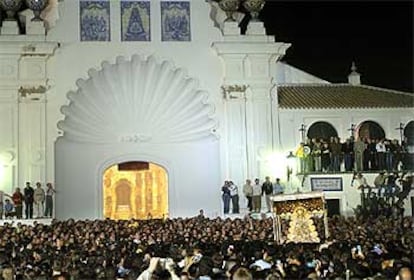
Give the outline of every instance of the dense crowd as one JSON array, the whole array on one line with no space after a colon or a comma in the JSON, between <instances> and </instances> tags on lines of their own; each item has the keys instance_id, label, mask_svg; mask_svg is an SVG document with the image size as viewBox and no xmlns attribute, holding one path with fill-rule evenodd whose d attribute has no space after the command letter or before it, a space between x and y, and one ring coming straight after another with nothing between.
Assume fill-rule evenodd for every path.
<instances>
[{"instance_id":1,"label":"dense crowd","mask_svg":"<svg viewBox=\"0 0 414 280\"><path fill-rule=\"evenodd\" d=\"M355 218L334 217L328 222L332 239L325 240L320 244L298 244L290 243L278 245L274 243L272 218L255 220L247 216L243 219L208 219L201 214L193 218L180 219L115 221L111 220L81 221L55 221L50 225L35 224L31 226L6 224L0 228L0 274L5 280L16 279L64 279L363 279L368 276L377 279L394 279L399 273L405 279L409 279L413 261L414 238L412 217L401 220L390 217L380 216L375 219L359 220Z\"/></svg>"},{"instance_id":2,"label":"dense crowd","mask_svg":"<svg viewBox=\"0 0 414 280\"><path fill-rule=\"evenodd\" d=\"M385 170L389 171L404 170L412 170L414 166L414 151L412 151L412 146L408 145L407 141L401 143L397 140L381 139L362 139L350 137L343 142L337 137L332 137L329 139L308 139L304 142L302 142L296 151L296 155L300 162L300 171L303 173L315 172L366 171Z\"/></svg>"}]
</instances>

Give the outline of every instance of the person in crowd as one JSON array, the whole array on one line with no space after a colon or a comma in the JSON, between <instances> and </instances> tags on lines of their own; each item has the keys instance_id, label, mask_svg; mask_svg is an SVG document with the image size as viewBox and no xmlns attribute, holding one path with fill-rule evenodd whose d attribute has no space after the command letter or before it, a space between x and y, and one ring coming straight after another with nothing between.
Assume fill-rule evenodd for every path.
<instances>
[{"instance_id":1,"label":"person in crowd","mask_svg":"<svg viewBox=\"0 0 414 280\"><path fill-rule=\"evenodd\" d=\"M358 172L363 171L364 164L364 153L366 149L366 144L361 138L357 137L355 142L354 143L353 147L354 155L354 162L355 168L354 170Z\"/></svg>"},{"instance_id":2,"label":"person in crowd","mask_svg":"<svg viewBox=\"0 0 414 280\"><path fill-rule=\"evenodd\" d=\"M45 196L45 192L41 186L41 183L39 182L36 183L36 188L34 191L34 203L36 211L36 217L39 218L43 217L44 213L44 206Z\"/></svg>"},{"instance_id":3,"label":"person in crowd","mask_svg":"<svg viewBox=\"0 0 414 280\"><path fill-rule=\"evenodd\" d=\"M368 186L366 178L364 177L362 173L354 173L354 178L353 182L355 183L357 187L361 192L361 204L364 209L366 206L366 201L367 197L370 197L371 193L371 188Z\"/></svg>"},{"instance_id":4,"label":"person in crowd","mask_svg":"<svg viewBox=\"0 0 414 280\"><path fill-rule=\"evenodd\" d=\"M397 171L403 170L401 169L403 168L399 165L402 164L402 151L403 153L402 147L399 143L398 140L395 139L391 142L394 148L393 151L393 163L392 170Z\"/></svg>"},{"instance_id":5,"label":"person in crowd","mask_svg":"<svg viewBox=\"0 0 414 280\"><path fill-rule=\"evenodd\" d=\"M53 199L54 195L56 192L54 188L53 187L52 183L48 182L50 183L47 183L46 198L45 212L44 216L47 217L52 218L53 216Z\"/></svg>"},{"instance_id":6,"label":"person in crowd","mask_svg":"<svg viewBox=\"0 0 414 280\"><path fill-rule=\"evenodd\" d=\"M20 188L16 188L16 189L12 196L12 200L15 208L16 216L18 219L22 219L23 201L23 195L20 190Z\"/></svg>"},{"instance_id":7,"label":"person in crowd","mask_svg":"<svg viewBox=\"0 0 414 280\"><path fill-rule=\"evenodd\" d=\"M273 186L273 194L277 195L285 193L284 192L284 187L281 185L280 178L276 178L276 180Z\"/></svg>"},{"instance_id":8,"label":"person in crowd","mask_svg":"<svg viewBox=\"0 0 414 280\"><path fill-rule=\"evenodd\" d=\"M378 161L378 169L380 170L384 170L386 166L385 165L385 159L386 147L384 141L384 139L381 139L376 145L376 149Z\"/></svg>"},{"instance_id":9,"label":"person in crowd","mask_svg":"<svg viewBox=\"0 0 414 280\"><path fill-rule=\"evenodd\" d=\"M262 186L260 185L260 181L257 177L255 180L255 182L252 188L252 198L253 208L253 212L260 213L261 209L261 204Z\"/></svg>"},{"instance_id":10,"label":"person in crowd","mask_svg":"<svg viewBox=\"0 0 414 280\"><path fill-rule=\"evenodd\" d=\"M321 156L321 141L320 143L317 139L313 142L314 144L312 148L311 156L313 157L313 161L314 169L316 172L320 172L322 171Z\"/></svg>"},{"instance_id":11,"label":"person in crowd","mask_svg":"<svg viewBox=\"0 0 414 280\"><path fill-rule=\"evenodd\" d=\"M334 137L332 142L330 144L330 153L331 161L330 159L331 165L331 170L334 172L339 172L340 170L340 163L341 147L340 140L338 137Z\"/></svg>"},{"instance_id":12,"label":"person in crowd","mask_svg":"<svg viewBox=\"0 0 414 280\"><path fill-rule=\"evenodd\" d=\"M232 181L230 181L229 184L230 193L231 197L232 207L232 213L234 214L238 214L239 212L239 201L238 186Z\"/></svg>"},{"instance_id":13,"label":"person in crowd","mask_svg":"<svg viewBox=\"0 0 414 280\"><path fill-rule=\"evenodd\" d=\"M396 147L394 147L394 145L390 140L386 139L384 142L385 148L385 167L388 172L389 172L393 171L393 167L394 163L393 164L394 158L394 154Z\"/></svg>"},{"instance_id":14,"label":"person in crowd","mask_svg":"<svg viewBox=\"0 0 414 280\"><path fill-rule=\"evenodd\" d=\"M33 219L33 210L34 194L34 190L31 186L30 182L26 182L26 186L24 189L24 193L25 211L25 218L28 219Z\"/></svg>"},{"instance_id":15,"label":"person in crowd","mask_svg":"<svg viewBox=\"0 0 414 280\"><path fill-rule=\"evenodd\" d=\"M370 170L370 152L369 148L370 140L369 138L365 138L364 140L365 148L363 154L363 170L366 171Z\"/></svg>"},{"instance_id":16,"label":"person in crowd","mask_svg":"<svg viewBox=\"0 0 414 280\"><path fill-rule=\"evenodd\" d=\"M385 171L381 171L374 179L374 186L377 190L378 196L381 196L382 191L385 189L385 183L387 178L387 174L386 176Z\"/></svg>"},{"instance_id":17,"label":"person in crowd","mask_svg":"<svg viewBox=\"0 0 414 280\"><path fill-rule=\"evenodd\" d=\"M350 172L348 171L352 171L353 167L353 155L354 151L352 139L348 138L345 143L342 144L342 152L344 159L345 171Z\"/></svg>"},{"instance_id":18,"label":"person in crowd","mask_svg":"<svg viewBox=\"0 0 414 280\"><path fill-rule=\"evenodd\" d=\"M305 165L306 165L305 161L304 146L305 145L302 141L297 149L296 148L295 155L298 160L299 160L300 172L301 173L305 173L306 171Z\"/></svg>"},{"instance_id":19,"label":"person in crowd","mask_svg":"<svg viewBox=\"0 0 414 280\"><path fill-rule=\"evenodd\" d=\"M3 215L3 209L4 203L4 199L7 197L11 198L11 196L4 192L5 191L0 190L0 220L2 219Z\"/></svg>"},{"instance_id":20,"label":"person in crowd","mask_svg":"<svg viewBox=\"0 0 414 280\"><path fill-rule=\"evenodd\" d=\"M222 193L223 206L223 210L224 214L228 214L230 209L231 192L230 191L230 181L225 181L224 184L221 189Z\"/></svg>"},{"instance_id":21,"label":"person in crowd","mask_svg":"<svg viewBox=\"0 0 414 280\"><path fill-rule=\"evenodd\" d=\"M16 214L14 210L14 206L10 200L11 199L6 199L5 201L4 208L5 218L8 219L6 218L11 218L15 216L16 216Z\"/></svg>"},{"instance_id":22,"label":"person in crowd","mask_svg":"<svg viewBox=\"0 0 414 280\"><path fill-rule=\"evenodd\" d=\"M323 142L321 149L321 163L322 171L326 173L330 170L331 163L330 162L330 154L331 154L329 145L327 142Z\"/></svg>"},{"instance_id":23,"label":"person in crowd","mask_svg":"<svg viewBox=\"0 0 414 280\"><path fill-rule=\"evenodd\" d=\"M250 179L247 179L243 187L243 193L245 197L247 200L247 207L251 213L252 209L253 210L252 198L253 194L253 187Z\"/></svg>"},{"instance_id":24,"label":"person in crowd","mask_svg":"<svg viewBox=\"0 0 414 280\"><path fill-rule=\"evenodd\" d=\"M271 181L269 176L267 176L266 178L265 176L265 181L262 185L262 196L264 195L266 200L266 204L267 206L268 212L271 212L272 206L271 200L270 198L273 193L273 185Z\"/></svg>"},{"instance_id":25,"label":"person in crowd","mask_svg":"<svg viewBox=\"0 0 414 280\"><path fill-rule=\"evenodd\" d=\"M205 210L201 209L200 208L199 213L196 217L197 217L197 219L201 220L205 219L204 211Z\"/></svg>"},{"instance_id":26,"label":"person in crowd","mask_svg":"<svg viewBox=\"0 0 414 280\"><path fill-rule=\"evenodd\" d=\"M303 148L304 152L305 174L306 173L313 172L314 170L314 166L313 162L314 162L312 154L312 149L313 145L311 141L312 140L308 138L305 143Z\"/></svg>"},{"instance_id":27,"label":"person in crowd","mask_svg":"<svg viewBox=\"0 0 414 280\"><path fill-rule=\"evenodd\" d=\"M378 156L376 147L377 143L377 140L375 139L371 139L369 145L368 143L368 147L370 154L370 170L378 170Z\"/></svg>"}]
</instances>

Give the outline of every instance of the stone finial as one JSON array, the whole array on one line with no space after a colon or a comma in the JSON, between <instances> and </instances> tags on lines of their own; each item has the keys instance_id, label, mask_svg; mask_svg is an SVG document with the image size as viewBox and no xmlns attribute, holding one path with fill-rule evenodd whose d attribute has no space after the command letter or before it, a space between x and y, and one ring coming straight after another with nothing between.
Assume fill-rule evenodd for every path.
<instances>
[{"instance_id":1,"label":"stone finial","mask_svg":"<svg viewBox=\"0 0 414 280\"><path fill-rule=\"evenodd\" d=\"M258 17L260 12L263 8L265 4L265 0L245 0L243 3L244 8L250 13L251 17L251 21L255 22L260 21Z\"/></svg>"},{"instance_id":2,"label":"stone finial","mask_svg":"<svg viewBox=\"0 0 414 280\"><path fill-rule=\"evenodd\" d=\"M360 77L361 77L360 73L359 73L356 71L357 69L355 62L353 60L351 67L351 72L348 76L348 83L352 85L360 85L361 83Z\"/></svg>"},{"instance_id":3,"label":"stone finial","mask_svg":"<svg viewBox=\"0 0 414 280\"><path fill-rule=\"evenodd\" d=\"M218 3L219 7L226 13L227 19L224 21L229 22L227 21L234 22L235 20L233 16L233 15L238 9L240 4L240 0L219 0Z\"/></svg>"},{"instance_id":4,"label":"stone finial","mask_svg":"<svg viewBox=\"0 0 414 280\"><path fill-rule=\"evenodd\" d=\"M356 72L357 68L354 61L353 61L351 66L351 70L352 72Z\"/></svg>"}]
</instances>

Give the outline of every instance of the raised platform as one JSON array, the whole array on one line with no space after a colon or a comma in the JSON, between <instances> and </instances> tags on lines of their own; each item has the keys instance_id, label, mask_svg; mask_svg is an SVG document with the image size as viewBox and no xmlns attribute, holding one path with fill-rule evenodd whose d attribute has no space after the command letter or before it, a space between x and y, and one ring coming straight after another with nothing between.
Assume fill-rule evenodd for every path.
<instances>
[{"instance_id":1,"label":"raised platform","mask_svg":"<svg viewBox=\"0 0 414 280\"><path fill-rule=\"evenodd\" d=\"M0 226L2 226L5 224L11 224L14 226L18 225L19 224L24 225L28 225L32 226L37 223L37 224L41 224L50 225L53 219L49 218L40 218L38 219L1 219L0 222Z\"/></svg>"}]
</instances>

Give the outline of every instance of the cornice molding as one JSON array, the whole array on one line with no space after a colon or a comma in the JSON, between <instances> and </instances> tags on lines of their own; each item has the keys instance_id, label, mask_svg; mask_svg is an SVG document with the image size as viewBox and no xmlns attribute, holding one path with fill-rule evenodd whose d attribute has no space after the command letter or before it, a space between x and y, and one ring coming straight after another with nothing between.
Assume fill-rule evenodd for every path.
<instances>
[{"instance_id":1,"label":"cornice molding","mask_svg":"<svg viewBox=\"0 0 414 280\"><path fill-rule=\"evenodd\" d=\"M60 47L60 43L56 42L52 42L31 40L33 36L20 35L15 37L21 39L17 41L11 40L5 40L2 35L0 38L0 56L5 55L27 55L48 56L53 55L56 49ZM26 40L20 40L22 39L28 39Z\"/></svg>"}]
</instances>

